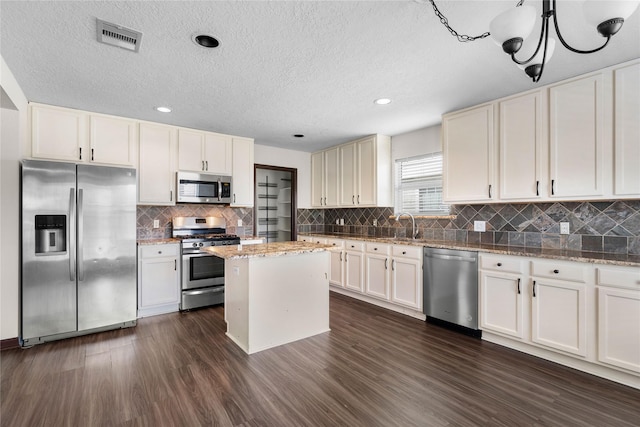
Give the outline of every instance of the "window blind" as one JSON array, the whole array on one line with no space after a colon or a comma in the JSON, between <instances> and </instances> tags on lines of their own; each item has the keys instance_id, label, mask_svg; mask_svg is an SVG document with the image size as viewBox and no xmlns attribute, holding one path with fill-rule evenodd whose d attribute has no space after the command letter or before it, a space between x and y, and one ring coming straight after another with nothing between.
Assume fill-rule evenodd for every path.
<instances>
[{"instance_id":1,"label":"window blind","mask_svg":"<svg viewBox=\"0 0 640 427\"><path fill-rule=\"evenodd\" d=\"M442 166L443 160L442 153L434 153L427 155L396 160L395 164L396 176L395 184L396 196L396 212L409 212L413 214L449 214L449 206L442 202Z\"/></svg>"}]
</instances>

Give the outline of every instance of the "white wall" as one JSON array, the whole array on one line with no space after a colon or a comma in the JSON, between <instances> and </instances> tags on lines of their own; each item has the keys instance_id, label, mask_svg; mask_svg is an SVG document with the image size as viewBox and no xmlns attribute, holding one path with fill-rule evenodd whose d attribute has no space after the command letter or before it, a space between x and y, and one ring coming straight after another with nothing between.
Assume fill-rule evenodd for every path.
<instances>
[{"instance_id":1,"label":"white wall","mask_svg":"<svg viewBox=\"0 0 640 427\"><path fill-rule=\"evenodd\" d=\"M392 162L395 162L396 159L400 159L442 151L441 138L441 125L437 125L398 135L391 138Z\"/></svg>"},{"instance_id":2,"label":"white wall","mask_svg":"<svg viewBox=\"0 0 640 427\"><path fill-rule=\"evenodd\" d=\"M0 84L2 103L0 110L0 244L0 339L12 339L18 337L19 307L19 202L19 161L25 146L27 123L27 100L10 70L1 56L0 58Z\"/></svg>"},{"instance_id":3,"label":"white wall","mask_svg":"<svg viewBox=\"0 0 640 427\"><path fill-rule=\"evenodd\" d=\"M297 208L311 208L310 198L311 180L310 172L311 159L311 153L299 151L278 148L256 144L254 147L254 162L258 164L292 168L297 169Z\"/></svg>"}]
</instances>

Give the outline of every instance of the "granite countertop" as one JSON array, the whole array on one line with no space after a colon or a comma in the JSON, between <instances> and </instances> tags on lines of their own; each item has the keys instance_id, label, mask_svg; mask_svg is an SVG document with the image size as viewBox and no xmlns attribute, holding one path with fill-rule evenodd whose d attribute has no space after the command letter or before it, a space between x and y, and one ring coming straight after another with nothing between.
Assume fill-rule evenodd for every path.
<instances>
[{"instance_id":1,"label":"granite countertop","mask_svg":"<svg viewBox=\"0 0 640 427\"><path fill-rule=\"evenodd\" d=\"M153 245L168 244L175 243L179 243L182 239L174 238L153 238L149 239L138 239L137 242L138 246ZM240 236L241 242L246 240L248 241L259 240L263 240L263 237L253 236Z\"/></svg>"},{"instance_id":2,"label":"granite countertop","mask_svg":"<svg viewBox=\"0 0 640 427\"><path fill-rule=\"evenodd\" d=\"M457 249L518 256L534 257L550 259L614 265L640 267L640 255L632 255L555 249L550 249L519 247L489 244L462 243L458 242L402 238L382 238L358 236L339 234L326 234L300 233L300 235L314 237L364 241L417 246L424 246L436 248Z\"/></svg>"},{"instance_id":3,"label":"granite countertop","mask_svg":"<svg viewBox=\"0 0 640 427\"><path fill-rule=\"evenodd\" d=\"M316 252L320 252L335 249L332 245L293 241L287 241L285 242L279 242L262 244L246 245L222 246L203 248L203 251L225 259L232 259L294 255Z\"/></svg>"}]
</instances>

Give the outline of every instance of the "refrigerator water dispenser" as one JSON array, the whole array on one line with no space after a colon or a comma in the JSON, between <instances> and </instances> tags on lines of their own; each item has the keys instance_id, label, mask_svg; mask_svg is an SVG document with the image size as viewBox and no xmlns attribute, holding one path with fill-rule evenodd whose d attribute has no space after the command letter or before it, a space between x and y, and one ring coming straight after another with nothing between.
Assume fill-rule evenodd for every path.
<instances>
[{"instance_id":1,"label":"refrigerator water dispenser","mask_svg":"<svg viewBox=\"0 0 640 427\"><path fill-rule=\"evenodd\" d=\"M66 215L35 215L35 237L36 243L35 248L36 254L57 254L66 252Z\"/></svg>"}]
</instances>

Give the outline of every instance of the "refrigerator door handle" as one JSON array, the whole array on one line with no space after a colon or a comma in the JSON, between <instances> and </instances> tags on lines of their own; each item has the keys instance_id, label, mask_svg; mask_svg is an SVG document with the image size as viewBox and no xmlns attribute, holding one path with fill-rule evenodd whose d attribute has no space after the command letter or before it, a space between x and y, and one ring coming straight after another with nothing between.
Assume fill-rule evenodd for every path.
<instances>
[{"instance_id":1,"label":"refrigerator door handle","mask_svg":"<svg viewBox=\"0 0 640 427\"><path fill-rule=\"evenodd\" d=\"M78 223L77 240L77 253L78 279L80 281L84 281L83 245L83 189L78 189L78 203L77 212L78 218L77 225Z\"/></svg>"},{"instance_id":2,"label":"refrigerator door handle","mask_svg":"<svg viewBox=\"0 0 640 427\"><path fill-rule=\"evenodd\" d=\"M74 242L75 238L75 189L70 187L69 198L69 216L68 227L69 239L68 237L69 245L69 269L70 281L76 281L76 268L75 255L74 251L75 245L71 242Z\"/></svg>"}]
</instances>

